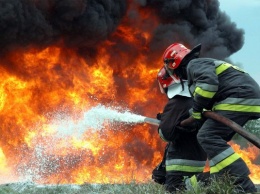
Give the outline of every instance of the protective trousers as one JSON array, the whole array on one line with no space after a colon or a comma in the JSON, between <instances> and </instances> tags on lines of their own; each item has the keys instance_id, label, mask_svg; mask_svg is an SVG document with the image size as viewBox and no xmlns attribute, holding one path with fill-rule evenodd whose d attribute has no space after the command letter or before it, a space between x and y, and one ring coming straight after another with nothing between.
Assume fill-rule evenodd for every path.
<instances>
[{"instance_id":1,"label":"protective trousers","mask_svg":"<svg viewBox=\"0 0 260 194\"><path fill-rule=\"evenodd\" d=\"M197 135L198 140L203 149L207 153L210 166L210 176L216 176L223 175L227 173L232 176L236 178L235 185L239 185L244 191L249 192L256 192L256 189L253 183L248 176L250 172L246 164L243 160L233 149L227 142L230 141L235 134L235 132L227 126L219 122L215 121L211 119L207 119L203 125L200 129ZM242 126L248 121L250 120L250 116L245 113L239 113L227 111L218 111L218 113Z\"/></svg>"},{"instance_id":2,"label":"protective trousers","mask_svg":"<svg viewBox=\"0 0 260 194\"><path fill-rule=\"evenodd\" d=\"M168 192L173 193L176 191L181 190L185 188L185 184L184 179L191 176L202 173L205 167L207 156L206 154L199 144L196 137L197 132L192 133L187 133L186 135L182 135L179 139L174 142L169 143L169 145L166 157L166 176L165 187Z\"/></svg>"}]
</instances>

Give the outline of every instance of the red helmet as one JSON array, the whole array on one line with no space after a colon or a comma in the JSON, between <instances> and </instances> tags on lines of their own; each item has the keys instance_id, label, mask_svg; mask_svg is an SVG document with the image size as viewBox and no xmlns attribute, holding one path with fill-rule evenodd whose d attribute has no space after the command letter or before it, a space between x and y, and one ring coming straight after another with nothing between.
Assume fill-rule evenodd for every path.
<instances>
[{"instance_id":1,"label":"red helmet","mask_svg":"<svg viewBox=\"0 0 260 194\"><path fill-rule=\"evenodd\" d=\"M175 95L179 95L186 96L190 97L190 94L188 90L187 84L188 83L184 82L183 88L179 78L174 74L169 74L165 67L162 67L158 73L157 78L159 85L160 91L163 93L167 93L168 98L171 98L175 96Z\"/></svg>"},{"instance_id":2,"label":"red helmet","mask_svg":"<svg viewBox=\"0 0 260 194\"><path fill-rule=\"evenodd\" d=\"M165 51L163 55L163 59L165 67L169 69L177 69L185 57L189 54L189 56L195 55L193 56L198 56L201 48L201 46L200 44L195 47L191 50L179 43L173 43L175 44L171 44Z\"/></svg>"},{"instance_id":3,"label":"red helmet","mask_svg":"<svg viewBox=\"0 0 260 194\"><path fill-rule=\"evenodd\" d=\"M180 64L183 59L191 50L187 48L183 45L178 43L173 43L175 44L171 44L165 51L163 55L163 59L165 66L166 67L171 69L175 69L179 67Z\"/></svg>"},{"instance_id":4,"label":"red helmet","mask_svg":"<svg viewBox=\"0 0 260 194\"><path fill-rule=\"evenodd\" d=\"M165 90L170 86L176 83L180 83L180 79L175 75L171 75L166 71L165 67L162 67L158 73L157 78L159 84L160 90L163 93L165 93Z\"/></svg>"}]
</instances>

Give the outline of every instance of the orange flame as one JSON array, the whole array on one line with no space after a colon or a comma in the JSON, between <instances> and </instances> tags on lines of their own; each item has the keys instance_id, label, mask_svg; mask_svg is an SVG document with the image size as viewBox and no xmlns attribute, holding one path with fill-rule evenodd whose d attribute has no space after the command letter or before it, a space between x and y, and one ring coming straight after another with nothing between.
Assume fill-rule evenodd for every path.
<instances>
[{"instance_id":1,"label":"orange flame","mask_svg":"<svg viewBox=\"0 0 260 194\"><path fill-rule=\"evenodd\" d=\"M44 183L91 183L128 182L134 179L138 181L147 181L150 177L151 169L159 162L164 144L160 142L156 130L147 125L123 126L118 126L114 129L108 126L101 130L88 130L79 137L72 135L65 138L57 136L57 131L51 122L57 118L79 120L83 118L83 112L100 103L109 104L123 95L117 93L112 67L107 65L109 56L103 50L99 50L103 57L96 65L90 66L80 57L76 53L56 47L50 47L40 51L29 50L29 52L13 54L9 59L13 64L21 64L24 76L18 76L12 72L1 68L1 114L2 139L0 159L2 165L1 174L12 173L16 177L31 177L34 181ZM145 88L153 83L157 70L148 69L140 62L136 69L131 68L123 71L123 77L130 74L126 71L132 71L132 75L137 73L140 86L130 87L125 90L129 106L132 110L139 104L148 104L150 98L156 97L156 93L148 95L150 87ZM145 79L144 83L140 83L139 79ZM69 59L65 56L69 54Z\"/></svg>"},{"instance_id":2,"label":"orange flame","mask_svg":"<svg viewBox=\"0 0 260 194\"><path fill-rule=\"evenodd\" d=\"M251 146L247 147L249 148L242 149L241 150L240 145L236 144L231 144L231 145L237 154L238 153L241 157L241 158L245 161L251 172L250 177L255 184L259 184L260 182L260 168L259 164L254 164L254 163L260 155L260 151L257 147Z\"/></svg>"}]
</instances>

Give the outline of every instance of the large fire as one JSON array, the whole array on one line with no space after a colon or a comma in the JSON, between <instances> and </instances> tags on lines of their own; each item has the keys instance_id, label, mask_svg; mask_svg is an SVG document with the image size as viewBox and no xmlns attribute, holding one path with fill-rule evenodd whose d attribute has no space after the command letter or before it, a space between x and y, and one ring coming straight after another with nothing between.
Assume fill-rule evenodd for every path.
<instances>
[{"instance_id":1,"label":"large fire","mask_svg":"<svg viewBox=\"0 0 260 194\"><path fill-rule=\"evenodd\" d=\"M21 66L22 72L20 77L5 69L1 69L1 118L2 140L0 157L2 181L7 181L6 177L15 176L31 177L34 181L46 183L82 183L86 182L99 183L130 181L134 179L141 181L150 179L151 169L159 162L163 149L164 143L160 142L155 128L144 124L133 126L116 125L100 130L96 129L88 130L79 137L72 135L65 138L57 136L57 129L52 124L53 120L66 119L81 120L84 112L100 103L111 105L127 104L128 108L153 117L150 112L156 113L161 107L161 103L150 105L150 100L156 102L155 97L160 97L157 90L151 91L151 87L154 83L157 71L136 60L136 68L121 70L122 77L126 77L128 83L132 85L131 81L137 82L136 86L130 86L124 89L123 94L118 92L113 70L108 61L109 57L104 49L99 52L103 57L96 65L90 66L80 57L76 53L56 47L50 47L40 51L17 52L12 54L10 61ZM126 98L127 102L121 102Z\"/></svg>"},{"instance_id":2,"label":"large fire","mask_svg":"<svg viewBox=\"0 0 260 194\"><path fill-rule=\"evenodd\" d=\"M0 147L0 183L15 181L28 180L40 183L74 183L78 184L89 183L117 183L134 181L141 182L148 182L151 178L151 171L160 161L164 150L165 144L158 136L156 127L148 124L116 124L112 125L106 124L104 129L85 129L79 136L77 130L66 136L59 135L56 123L69 120L80 121L83 117L84 112L99 104L124 107L135 113L149 117L153 117L161 111L167 99L159 91L156 80L157 73L161 65L162 49L155 52L149 52L149 43L152 39L151 34L158 24L156 17L149 12L138 9L141 20L137 22L134 17L130 21L127 17L123 19L121 24L109 39L99 44L93 58L86 56L74 49L66 47L63 41L40 49L32 45L23 49L12 50L2 57L0 64L0 128L1 132ZM251 147L245 150L239 149L238 145L232 144L246 161L252 173L251 177L255 183L260 183L260 167L253 162L259 157L259 150ZM66 126L61 129L66 132Z\"/></svg>"}]
</instances>

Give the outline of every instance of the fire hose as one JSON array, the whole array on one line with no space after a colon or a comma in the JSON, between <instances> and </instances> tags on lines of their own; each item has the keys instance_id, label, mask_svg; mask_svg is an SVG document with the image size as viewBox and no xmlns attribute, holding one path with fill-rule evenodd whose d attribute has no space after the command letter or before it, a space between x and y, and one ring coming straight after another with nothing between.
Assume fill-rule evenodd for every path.
<instances>
[{"instance_id":1,"label":"fire hose","mask_svg":"<svg viewBox=\"0 0 260 194\"><path fill-rule=\"evenodd\" d=\"M212 119L221 123L229 127L234 131L246 139L254 145L260 149L260 140L258 137L251 133L247 131L247 130L231 120L221 115L211 111L205 111L203 114L204 117ZM144 122L150 124L154 125L159 126L160 122L160 120L155 119L147 117L145 117Z\"/></svg>"}]
</instances>

